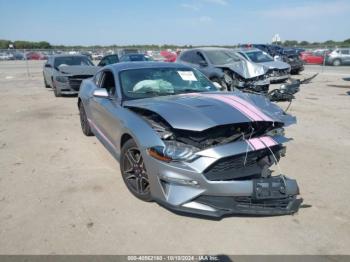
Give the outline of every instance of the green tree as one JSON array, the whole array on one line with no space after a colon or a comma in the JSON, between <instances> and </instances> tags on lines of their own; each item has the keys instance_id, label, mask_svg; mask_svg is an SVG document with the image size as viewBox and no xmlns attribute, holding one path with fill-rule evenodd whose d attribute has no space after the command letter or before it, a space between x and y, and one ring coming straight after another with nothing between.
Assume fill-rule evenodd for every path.
<instances>
[{"instance_id":1,"label":"green tree","mask_svg":"<svg viewBox=\"0 0 350 262\"><path fill-rule=\"evenodd\" d=\"M9 48L9 45L13 43L12 42L8 40L0 40L0 49L5 49Z\"/></svg>"}]
</instances>

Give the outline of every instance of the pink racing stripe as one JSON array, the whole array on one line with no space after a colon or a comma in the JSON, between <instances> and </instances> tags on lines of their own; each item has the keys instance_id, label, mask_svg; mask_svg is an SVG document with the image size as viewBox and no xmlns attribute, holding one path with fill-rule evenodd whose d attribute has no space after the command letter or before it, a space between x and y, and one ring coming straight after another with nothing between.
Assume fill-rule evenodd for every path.
<instances>
[{"instance_id":1,"label":"pink racing stripe","mask_svg":"<svg viewBox=\"0 0 350 262\"><path fill-rule=\"evenodd\" d=\"M209 94L200 94L203 96L211 98L222 101L223 102L230 105L245 115L250 119L254 121L263 121L263 119L254 113L246 107L245 107L241 104L240 103L228 98L228 97L223 95Z\"/></svg>"},{"instance_id":2,"label":"pink racing stripe","mask_svg":"<svg viewBox=\"0 0 350 262\"><path fill-rule=\"evenodd\" d=\"M250 103L239 97L232 95L228 96L226 96L233 100L241 104L246 107L260 117L264 120L267 121L273 121L272 119L265 114L260 110Z\"/></svg>"},{"instance_id":3,"label":"pink racing stripe","mask_svg":"<svg viewBox=\"0 0 350 262\"><path fill-rule=\"evenodd\" d=\"M277 142L270 137L268 136L263 136L265 137L260 137L261 142L265 144L267 148L268 147L271 147L278 144L277 143Z\"/></svg>"},{"instance_id":4,"label":"pink racing stripe","mask_svg":"<svg viewBox=\"0 0 350 262\"><path fill-rule=\"evenodd\" d=\"M88 119L88 121L94 128L102 137L108 144L114 148L116 147L114 145L106 136L95 124L92 120Z\"/></svg>"},{"instance_id":5,"label":"pink racing stripe","mask_svg":"<svg viewBox=\"0 0 350 262\"><path fill-rule=\"evenodd\" d=\"M254 139L250 139L248 140L251 145L252 145L255 150L259 150L264 148L266 147L264 143L258 138L252 138Z\"/></svg>"}]
</instances>

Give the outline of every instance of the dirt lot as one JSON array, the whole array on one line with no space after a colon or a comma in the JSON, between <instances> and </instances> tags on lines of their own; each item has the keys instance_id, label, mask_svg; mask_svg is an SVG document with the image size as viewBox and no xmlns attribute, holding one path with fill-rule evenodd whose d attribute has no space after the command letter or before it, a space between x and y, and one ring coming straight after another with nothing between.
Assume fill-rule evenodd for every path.
<instances>
[{"instance_id":1,"label":"dirt lot","mask_svg":"<svg viewBox=\"0 0 350 262\"><path fill-rule=\"evenodd\" d=\"M29 78L26 71L25 62L0 62L0 254L7 254L159 254L197 254L201 253L222 254L350 254L350 206L347 202L350 198L350 116L350 96L345 94L350 88L350 84L340 79L350 74L350 67L328 68L309 85L303 87L291 107L291 113L297 116L298 124L288 129L287 134L295 139L287 147L287 157L280 162L284 173L298 180L304 202L313 207L301 209L295 216L265 217L230 217L216 221L176 215L154 203L143 203L132 196L123 184L118 164L94 137L88 138L81 133L75 97L55 98L52 91L44 88L40 62L30 62ZM322 70L317 66L308 66L303 76Z\"/></svg>"}]
</instances>

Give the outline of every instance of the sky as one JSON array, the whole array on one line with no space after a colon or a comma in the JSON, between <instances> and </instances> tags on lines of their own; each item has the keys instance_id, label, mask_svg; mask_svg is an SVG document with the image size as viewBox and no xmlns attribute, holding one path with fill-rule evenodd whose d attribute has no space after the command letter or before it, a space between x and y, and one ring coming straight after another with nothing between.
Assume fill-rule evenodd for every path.
<instances>
[{"instance_id":1,"label":"sky","mask_svg":"<svg viewBox=\"0 0 350 262\"><path fill-rule=\"evenodd\" d=\"M350 0L202 0L45 0L0 0L0 39L38 41L47 41L53 44L78 45L108 45L115 44L119 45L138 44L219 45L229 45L241 43L264 43L271 42L273 35L279 34L282 40L305 40L311 42L317 42L331 40L341 41L350 38Z\"/></svg>"}]
</instances>

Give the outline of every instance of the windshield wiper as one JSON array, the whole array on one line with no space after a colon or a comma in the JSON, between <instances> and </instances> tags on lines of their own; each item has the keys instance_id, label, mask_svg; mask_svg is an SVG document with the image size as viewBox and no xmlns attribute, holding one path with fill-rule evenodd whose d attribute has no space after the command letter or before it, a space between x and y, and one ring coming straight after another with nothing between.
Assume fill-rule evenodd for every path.
<instances>
[{"instance_id":1,"label":"windshield wiper","mask_svg":"<svg viewBox=\"0 0 350 262\"><path fill-rule=\"evenodd\" d=\"M195 93L200 92L204 92L207 90L202 90L187 88L188 89L184 89L176 90L176 93L184 93L197 92Z\"/></svg>"},{"instance_id":2,"label":"windshield wiper","mask_svg":"<svg viewBox=\"0 0 350 262\"><path fill-rule=\"evenodd\" d=\"M148 95L146 94L157 95L165 95L174 94L174 92L170 92L158 91L152 90L149 90L145 91L128 91L128 93L139 94L144 94Z\"/></svg>"}]
</instances>

